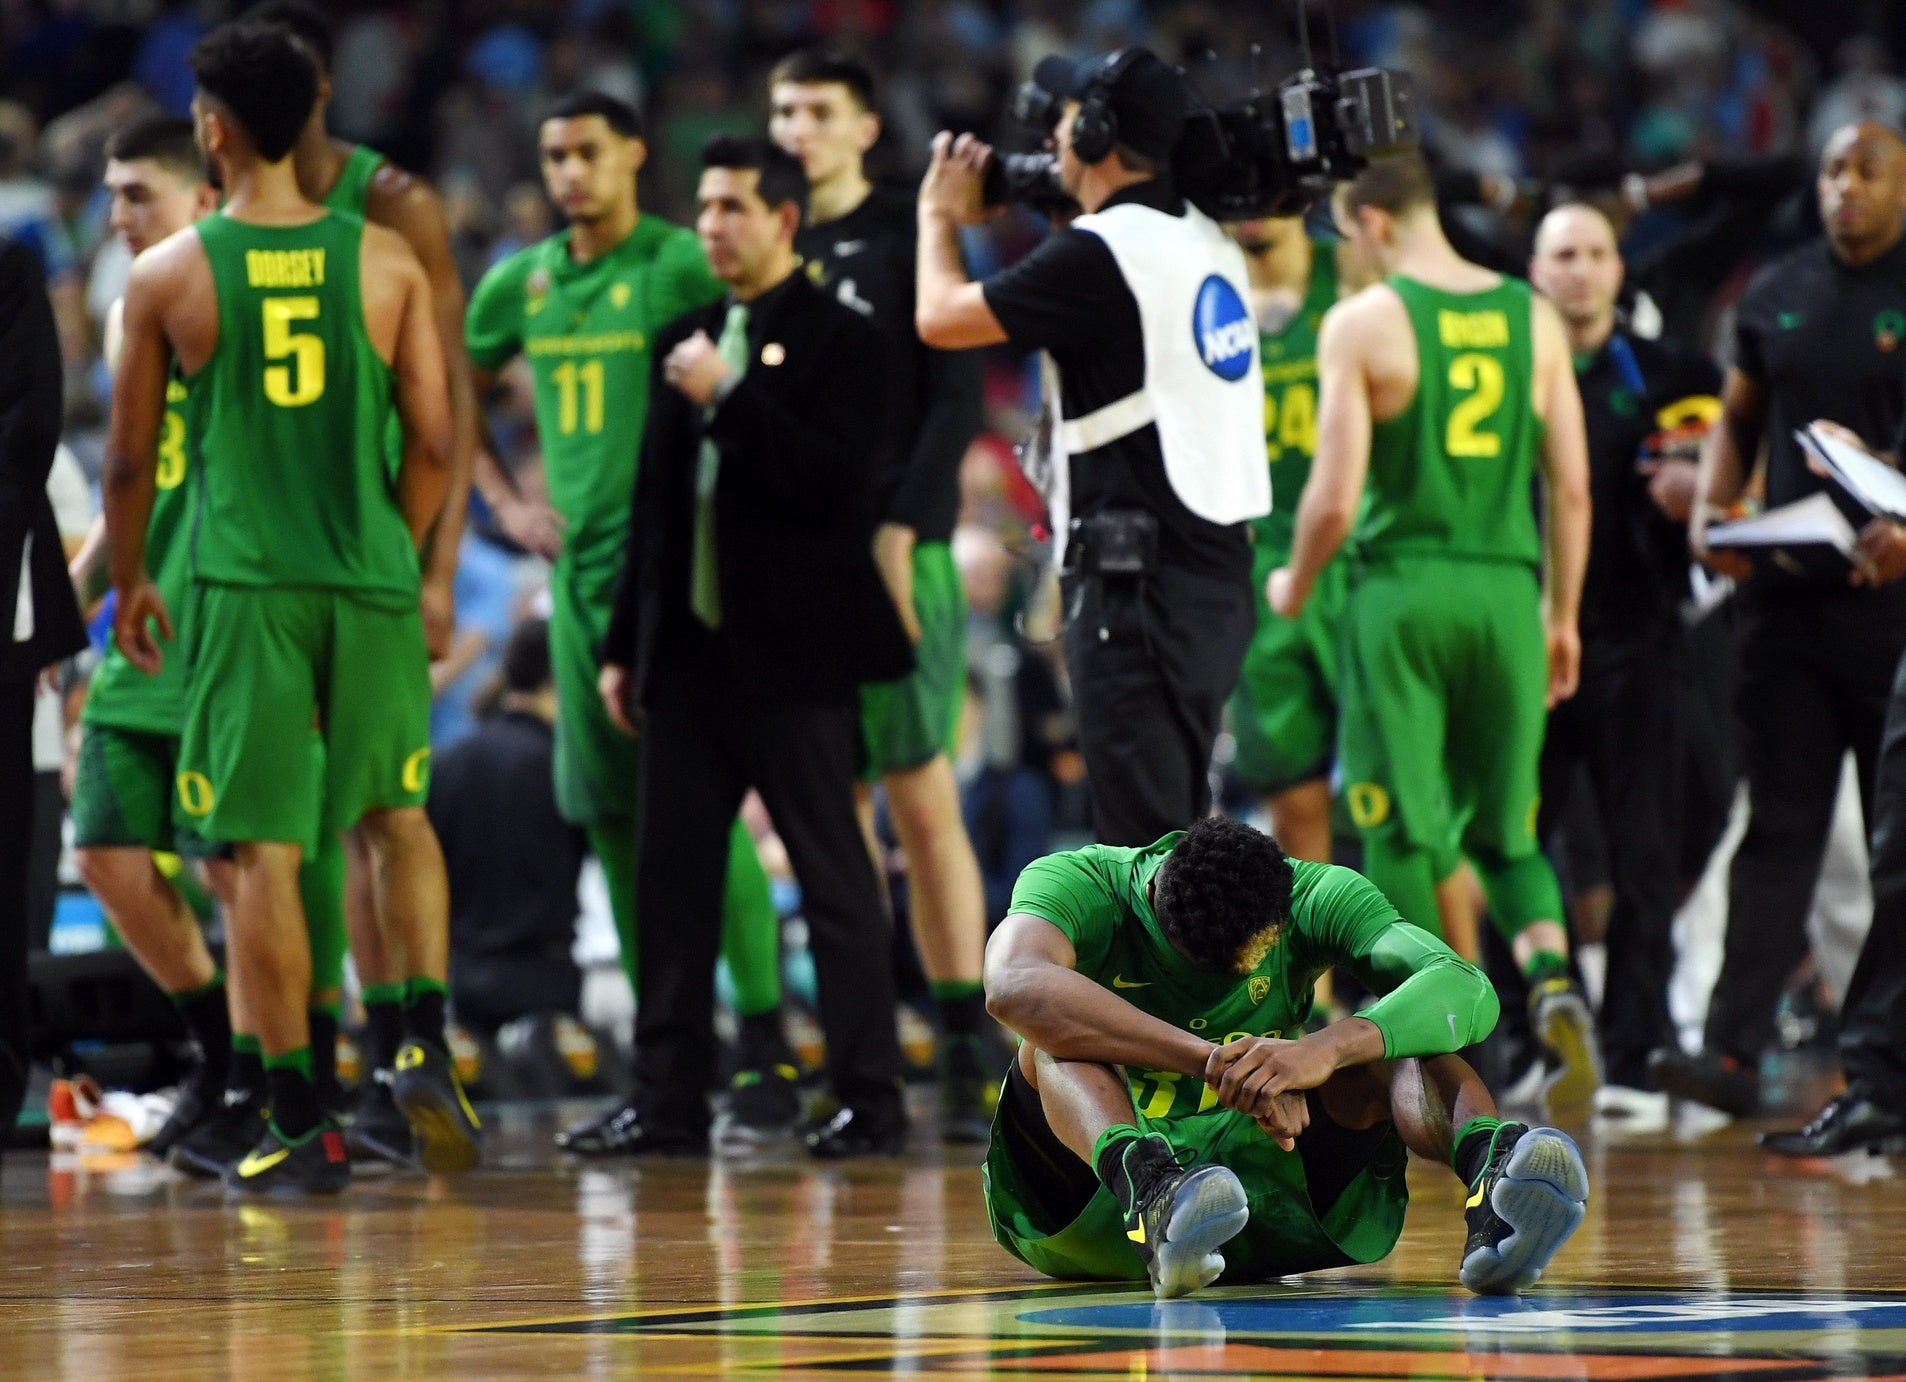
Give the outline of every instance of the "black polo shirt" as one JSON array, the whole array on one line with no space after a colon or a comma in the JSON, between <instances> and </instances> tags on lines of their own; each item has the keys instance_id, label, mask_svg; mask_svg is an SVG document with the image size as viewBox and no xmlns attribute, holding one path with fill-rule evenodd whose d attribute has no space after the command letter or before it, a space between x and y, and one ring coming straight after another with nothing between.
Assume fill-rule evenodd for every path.
<instances>
[{"instance_id":1,"label":"black polo shirt","mask_svg":"<svg viewBox=\"0 0 1906 1382\"><path fill-rule=\"evenodd\" d=\"M1705 399L1712 408L1721 377L1712 361L1675 343L1637 338L1618 332L1576 365L1586 424L1593 518L1588 566L1581 607L1581 628L1585 639L1623 641L1644 639L1672 623L1688 590L1689 561L1685 525L1666 518L1648 495L1649 478L1636 465L1654 434L1672 431L1689 401Z\"/></svg>"},{"instance_id":2,"label":"black polo shirt","mask_svg":"<svg viewBox=\"0 0 1906 1382\"><path fill-rule=\"evenodd\" d=\"M1089 231L1069 227L1056 231L1026 258L982 284L985 300L1015 347L1047 350L1058 368L1065 419L1080 418L1142 389L1145 377L1144 342L1138 305L1107 243ZM1197 516L1183 505L1168 481L1156 426L1149 425L1084 455L1070 458L1069 486L1072 515L1084 517L1115 509L1142 509L1160 519L1160 563L1220 579L1248 581L1251 563L1248 524L1218 525ZM1134 203L1181 216L1186 207L1167 177L1120 189L1104 205Z\"/></svg>"},{"instance_id":3,"label":"black polo shirt","mask_svg":"<svg viewBox=\"0 0 1906 1382\"><path fill-rule=\"evenodd\" d=\"M1763 269L1737 305L1733 365L1767 390L1767 505L1783 505L1829 486L1808 469L1793 430L1822 417L1849 427L1878 450L1890 447L1906 417L1906 240L1869 264L1854 269L1841 263L1822 239L1787 254Z\"/></svg>"},{"instance_id":4,"label":"black polo shirt","mask_svg":"<svg viewBox=\"0 0 1906 1382\"><path fill-rule=\"evenodd\" d=\"M932 350L920 341L914 325L917 230L915 193L911 190L877 185L857 207L835 220L804 226L794 240L810 276L848 306L869 317L882 331L889 345L890 441L879 484L881 518L912 528L921 542L945 542L951 538L960 505L960 468L965 452L983 422L983 360L981 352Z\"/></svg>"}]
</instances>

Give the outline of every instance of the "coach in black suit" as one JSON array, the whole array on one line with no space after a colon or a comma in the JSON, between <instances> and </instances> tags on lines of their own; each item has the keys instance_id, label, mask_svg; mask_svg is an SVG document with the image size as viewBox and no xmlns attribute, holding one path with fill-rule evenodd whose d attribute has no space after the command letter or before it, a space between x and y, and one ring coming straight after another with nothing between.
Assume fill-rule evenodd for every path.
<instances>
[{"instance_id":1,"label":"coach in black suit","mask_svg":"<svg viewBox=\"0 0 1906 1382\"><path fill-rule=\"evenodd\" d=\"M632 711L644 743L637 874L638 987L635 1102L576 1151L696 1153L707 1146L707 1092L714 1078L713 988L729 827L749 787L760 790L799 877L817 972L829 1070L842 1111L807 1134L816 1156L898 1152L904 1136L888 922L853 807L859 733L857 686L906 674L912 649L871 556L886 399L881 338L873 325L811 284L791 246L806 209L802 167L766 140L718 136L704 148L697 227L714 273L732 287L726 300L688 314L659 335L628 552L604 649L603 691L613 715Z\"/></svg>"},{"instance_id":2,"label":"coach in black suit","mask_svg":"<svg viewBox=\"0 0 1906 1382\"><path fill-rule=\"evenodd\" d=\"M26 1090L29 1025L27 970L27 878L33 802L31 739L36 680L41 670L83 648L85 638L46 486L62 422L62 378L58 341L40 267L30 249L0 238L0 1147L14 1124Z\"/></svg>"}]
</instances>

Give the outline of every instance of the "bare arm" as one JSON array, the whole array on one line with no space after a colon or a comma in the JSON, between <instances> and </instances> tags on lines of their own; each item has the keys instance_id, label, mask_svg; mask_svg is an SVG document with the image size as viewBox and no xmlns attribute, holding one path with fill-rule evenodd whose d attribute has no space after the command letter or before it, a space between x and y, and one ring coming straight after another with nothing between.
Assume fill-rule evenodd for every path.
<instances>
[{"instance_id":1,"label":"bare arm","mask_svg":"<svg viewBox=\"0 0 1906 1382\"><path fill-rule=\"evenodd\" d=\"M465 297L452 252L441 198L423 181L397 172L392 191L385 197L374 183L372 199L381 214L374 218L401 234L416 255L424 273L448 386L452 428L447 494L426 554L425 580L446 586L453 579L468 500L473 452L477 441L477 396L463 333Z\"/></svg>"},{"instance_id":2,"label":"bare arm","mask_svg":"<svg viewBox=\"0 0 1906 1382\"><path fill-rule=\"evenodd\" d=\"M1320 395L1316 455L1296 510L1294 545L1272 606L1287 618L1302 610L1317 578L1351 533L1367 474L1373 424L1364 349L1373 326L1367 298L1330 309L1320 330L1318 357Z\"/></svg>"},{"instance_id":3,"label":"bare arm","mask_svg":"<svg viewBox=\"0 0 1906 1382\"><path fill-rule=\"evenodd\" d=\"M1179 1073L1203 1080L1213 1044L1143 1012L1073 968L1078 959L1070 942L1056 926L1036 916L1019 912L1006 918L991 936L986 950L984 979L989 1013L1039 1050L1058 1059L1089 1061Z\"/></svg>"},{"instance_id":4,"label":"bare arm","mask_svg":"<svg viewBox=\"0 0 1906 1382\"><path fill-rule=\"evenodd\" d=\"M399 262L407 283L392 367L396 385L396 401L403 428L403 453L398 480L398 497L405 521L421 553L441 510L451 482L455 429L442 353L427 278L413 257Z\"/></svg>"},{"instance_id":5,"label":"bare arm","mask_svg":"<svg viewBox=\"0 0 1906 1382\"><path fill-rule=\"evenodd\" d=\"M107 528L103 511L94 521L82 544L69 562L68 569L78 600L83 609L89 607L104 594L107 586Z\"/></svg>"},{"instance_id":6,"label":"bare arm","mask_svg":"<svg viewBox=\"0 0 1906 1382\"><path fill-rule=\"evenodd\" d=\"M1764 384L1736 368L1728 369L1722 385L1722 413L1719 423L1709 431L1701 452L1690 522L1690 546L1696 558L1715 570L1742 580L1751 575L1751 565L1738 553L1709 551L1706 536L1712 513L1725 510L1740 498L1757 463L1767 417L1767 399Z\"/></svg>"},{"instance_id":7,"label":"bare arm","mask_svg":"<svg viewBox=\"0 0 1906 1382\"><path fill-rule=\"evenodd\" d=\"M957 141L944 131L935 138L931 163L921 186L918 208L918 242L916 272L916 330L924 344L947 351L1004 343L1008 336L987 303L981 286L968 278L959 252L958 225L984 219L979 193L983 171L992 154L990 147L964 134Z\"/></svg>"},{"instance_id":8,"label":"bare arm","mask_svg":"<svg viewBox=\"0 0 1906 1382\"><path fill-rule=\"evenodd\" d=\"M173 352L165 330L163 306L172 289L163 261L143 259L132 268L125 298L122 346L114 382L109 432L102 473L102 492L111 582L118 595L114 634L127 657L148 674L159 671L162 656L147 627L148 618L157 618L164 633L170 634L169 618L144 565L147 529L156 494L157 447L163 423L167 375Z\"/></svg>"},{"instance_id":9,"label":"bare arm","mask_svg":"<svg viewBox=\"0 0 1906 1382\"><path fill-rule=\"evenodd\" d=\"M1573 695L1579 679L1579 609L1588 555L1591 520L1588 459L1584 415L1564 327L1553 305L1538 297L1534 301L1535 348L1541 371L1541 414L1544 420L1543 463L1547 479L1547 509L1544 611L1549 647L1549 705Z\"/></svg>"}]
</instances>

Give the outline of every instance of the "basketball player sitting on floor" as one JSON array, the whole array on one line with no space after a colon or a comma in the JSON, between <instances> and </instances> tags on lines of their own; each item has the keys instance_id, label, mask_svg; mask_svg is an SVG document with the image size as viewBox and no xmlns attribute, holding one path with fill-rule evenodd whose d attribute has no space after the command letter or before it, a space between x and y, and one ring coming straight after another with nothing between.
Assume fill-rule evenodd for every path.
<instances>
[{"instance_id":1,"label":"basketball player sitting on floor","mask_svg":"<svg viewBox=\"0 0 1906 1382\"><path fill-rule=\"evenodd\" d=\"M1237 821L1213 817L1141 849L1094 846L1037 860L1020 875L1009 914L987 946L988 1010L1024 1039L1001 1098L982 1179L995 1238L1010 1252L1053 1278L1150 1279L1158 1297L1180 1296L1218 1280L1253 1281L1383 1258L1398 1242L1407 1203L1406 1150L1451 1166L1469 1190L1461 1281L1479 1294L1516 1293L1529 1287L1582 1220L1588 1180L1577 1146L1559 1130L1501 1122L1483 1081L1454 1052L1485 1037L1500 1011L1487 978L1426 932L1404 922L1377 888L1351 869L1287 859L1273 839ZM1318 974L1342 965L1379 998L1362 1013L1303 1036Z\"/></svg>"}]
</instances>

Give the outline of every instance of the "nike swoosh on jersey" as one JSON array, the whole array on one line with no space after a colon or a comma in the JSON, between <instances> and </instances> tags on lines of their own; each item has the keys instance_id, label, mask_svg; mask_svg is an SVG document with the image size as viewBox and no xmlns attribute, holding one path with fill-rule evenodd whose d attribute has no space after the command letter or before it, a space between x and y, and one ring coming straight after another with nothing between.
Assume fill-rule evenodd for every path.
<instances>
[{"instance_id":1,"label":"nike swoosh on jersey","mask_svg":"<svg viewBox=\"0 0 1906 1382\"><path fill-rule=\"evenodd\" d=\"M1115 989L1130 989L1151 986L1151 981L1135 982L1126 980L1120 975L1115 975L1112 982Z\"/></svg>"},{"instance_id":2,"label":"nike swoosh on jersey","mask_svg":"<svg viewBox=\"0 0 1906 1382\"><path fill-rule=\"evenodd\" d=\"M265 1155L250 1154L238 1165L237 1174L242 1178L248 1178L262 1174L286 1159L290 1154L289 1149L281 1148Z\"/></svg>"}]
</instances>

